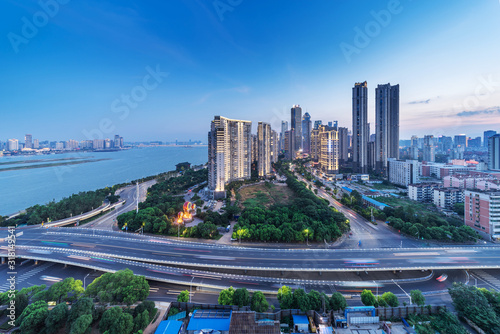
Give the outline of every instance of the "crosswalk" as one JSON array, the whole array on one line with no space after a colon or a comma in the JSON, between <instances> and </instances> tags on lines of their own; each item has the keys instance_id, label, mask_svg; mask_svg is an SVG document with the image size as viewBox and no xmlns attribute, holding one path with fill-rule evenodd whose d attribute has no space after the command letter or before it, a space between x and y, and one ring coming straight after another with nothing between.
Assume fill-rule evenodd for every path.
<instances>
[{"instance_id":1,"label":"crosswalk","mask_svg":"<svg viewBox=\"0 0 500 334\"><path fill-rule=\"evenodd\" d=\"M17 277L16 278L16 283L18 284L32 277L33 276L38 274L49 268L55 264L46 262L23 274ZM5 282L4 284L0 285L0 293L8 291L9 287L9 283Z\"/></svg>"},{"instance_id":2,"label":"crosswalk","mask_svg":"<svg viewBox=\"0 0 500 334\"><path fill-rule=\"evenodd\" d=\"M482 270L474 270L474 274L489 286L486 287L489 289L493 289L497 291L500 291L500 279L491 275L488 273Z\"/></svg>"}]
</instances>

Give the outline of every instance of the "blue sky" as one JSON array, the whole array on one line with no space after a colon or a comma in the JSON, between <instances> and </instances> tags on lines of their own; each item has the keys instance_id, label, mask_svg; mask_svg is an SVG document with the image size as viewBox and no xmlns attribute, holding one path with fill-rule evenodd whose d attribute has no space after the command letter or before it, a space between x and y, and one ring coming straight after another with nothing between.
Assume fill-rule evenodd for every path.
<instances>
[{"instance_id":1,"label":"blue sky","mask_svg":"<svg viewBox=\"0 0 500 334\"><path fill-rule=\"evenodd\" d=\"M387 1L313 1L283 0L267 1L235 0L133 1L5 0L0 3L0 45L1 59L0 140L22 138L26 132L40 139L84 139L94 136L110 137L118 132L128 140L174 140L201 139L205 142L210 120L217 114L235 118L269 122L277 129L281 119L289 120L290 106L299 104L311 114L312 120L338 120L341 126L351 127L351 88L355 82L368 80L370 120L374 118L374 98L376 84L391 83L401 85L401 138L408 138L413 134L455 135L461 132L475 137L487 129L500 130L500 4L499 0ZM346 56L346 48L353 52Z\"/></svg>"}]
</instances>

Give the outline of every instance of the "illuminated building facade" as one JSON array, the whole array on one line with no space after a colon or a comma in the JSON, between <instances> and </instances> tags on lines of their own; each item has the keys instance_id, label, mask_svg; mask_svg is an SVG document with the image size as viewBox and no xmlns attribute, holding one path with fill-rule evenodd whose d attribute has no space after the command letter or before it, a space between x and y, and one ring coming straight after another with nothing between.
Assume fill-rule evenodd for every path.
<instances>
[{"instance_id":1,"label":"illuminated building facade","mask_svg":"<svg viewBox=\"0 0 500 334\"><path fill-rule=\"evenodd\" d=\"M215 116L211 124L211 130L208 134L208 185L215 199L221 198L225 198L225 185L232 181L249 179L251 176L251 162L252 158L251 121L235 120L220 116Z\"/></svg>"}]
</instances>

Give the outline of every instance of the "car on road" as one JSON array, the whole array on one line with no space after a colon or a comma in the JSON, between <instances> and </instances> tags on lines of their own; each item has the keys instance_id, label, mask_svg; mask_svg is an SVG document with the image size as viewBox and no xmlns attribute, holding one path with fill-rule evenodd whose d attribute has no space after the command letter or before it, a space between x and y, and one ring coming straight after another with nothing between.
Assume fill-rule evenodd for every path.
<instances>
[{"instance_id":1,"label":"car on road","mask_svg":"<svg viewBox=\"0 0 500 334\"><path fill-rule=\"evenodd\" d=\"M448 277L448 275L444 274L440 276L435 279L440 282L444 282Z\"/></svg>"}]
</instances>

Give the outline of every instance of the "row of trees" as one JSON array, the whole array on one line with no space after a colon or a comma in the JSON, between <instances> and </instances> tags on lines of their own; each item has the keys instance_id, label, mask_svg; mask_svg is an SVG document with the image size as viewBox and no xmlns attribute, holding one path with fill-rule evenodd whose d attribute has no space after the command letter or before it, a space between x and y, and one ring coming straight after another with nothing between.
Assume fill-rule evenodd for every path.
<instances>
[{"instance_id":1,"label":"row of trees","mask_svg":"<svg viewBox=\"0 0 500 334\"><path fill-rule=\"evenodd\" d=\"M347 303L343 295L337 292L328 297L325 293L319 293L318 291L312 290L307 294L303 289L296 289L293 291L289 286L282 286L278 291L277 297L280 304L280 309L299 309L304 312L311 310L320 311L324 309L325 311L332 310L336 311L339 310L343 310L347 307Z\"/></svg>"},{"instance_id":2,"label":"row of trees","mask_svg":"<svg viewBox=\"0 0 500 334\"><path fill-rule=\"evenodd\" d=\"M375 296L371 290L364 289L361 295L361 299L362 303L366 306L385 307L397 307L400 305L397 297L394 293L390 292L386 292L379 296ZM411 290L410 295L412 303L421 306L425 305L425 298L420 290Z\"/></svg>"},{"instance_id":3,"label":"row of trees","mask_svg":"<svg viewBox=\"0 0 500 334\"><path fill-rule=\"evenodd\" d=\"M469 320L473 322L486 333L491 334L496 334L500 333L500 292L492 291L482 288L478 288L460 283L453 283L453 287L449 288L449 293L453 301L453 305L458 312L459 316L468 318Z\"/></svg>"},{"instance_id":4,"label":"row of trees","mask_svg":"<svg viewBox=\"0 0 500 334\"><path fill-rule=\"evenodd\" d=\"M44 205L36 205L26 209L26 213L10 219L4 220L0 222L0 226L11 226L23 224L32 225L40 224L49 220L54 221L63 219L90 211L101 206L104 200L106 199L112 203L118 202L119 197L114 195L114 192L122 185L117 185L110 188L105 188L93 191L81 192L77 194L74 194L57 202L52 201Z\"/></svg>"},{"instance_id":5,"label":"row of trees","mask_svg":"<svg viewBox=\"0 0 500 334\"><path fill-rule=\"evenodd\" d=\"M240 288L235 290L232 286L227 289L224 289L219 293L218 302L221 305L236 305L240 307L246 306L250 306L250 309L257 312L266 312L269 308L269 304L266 299L265 295L260 291L254 292L251 297L247 289L245 288ZM275 307L271 306L273 309Z\"/></svg>"},{"instance_id":6,"label":"row of trees","mask_svg":"<svg viewBox=\"0 0 500 334\"><path fill-rule=\"evenodd\" d=\"M244 209L235 227L233 238L262 241L303 242L307 240L324 241L331 241L336 239L349 229L346 217L341 213L328 206L327 201L319 198L307 188L305 184L298 181L284 165L278 163L274 166L287 177L287 186L295 193L295 198L287 205L276 204L266 209L258 206L251 206Z\"/></svg>"},{"instance_id":7,"label":"row of trees","mask_svg":"<svg viewBox=\"0 0 500 334\"><path fill-rule=\"evenodd\" d=\"M106 273L92 282L85 291L82 287L82 281L69 278L54 284L48 289L43 285L26 288L15 292L15 301L17 318L16 325L20 327L21 333L32 334L45 332L49 334L59 332L64 327L69 334L81 334L89 332L91 328L98 326L102 333L113 334L122 334L140 333L148 325L156 314L156 310L152 301L144 301L149 294L149 285L143 276L134 276L131 270L126 269L112 274ZM143 300L135 309L116 307L106 310L105 304L124 304L129 305ZM9 292L0 294L0 303L5 306L10 304ZM57 302L56 306L50 310L47 302ZM73 303L69 309L67 302Z\"/></svg>"}]
</instances>

